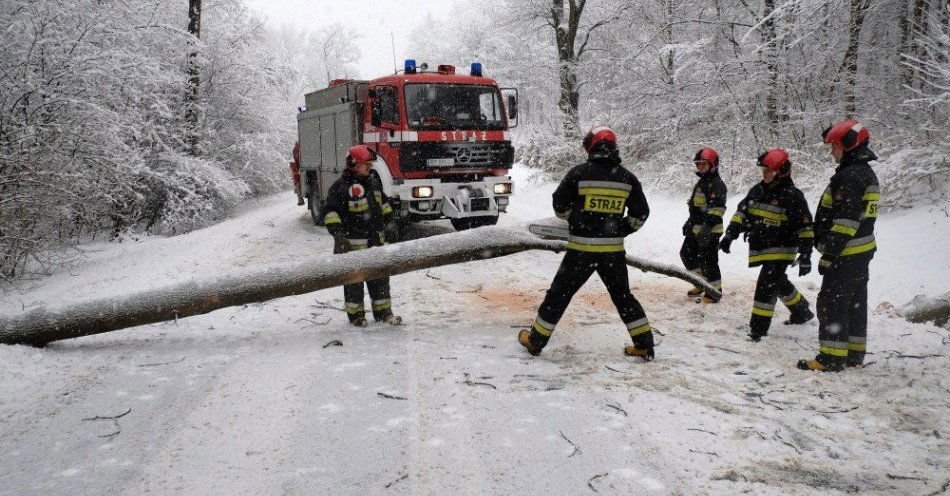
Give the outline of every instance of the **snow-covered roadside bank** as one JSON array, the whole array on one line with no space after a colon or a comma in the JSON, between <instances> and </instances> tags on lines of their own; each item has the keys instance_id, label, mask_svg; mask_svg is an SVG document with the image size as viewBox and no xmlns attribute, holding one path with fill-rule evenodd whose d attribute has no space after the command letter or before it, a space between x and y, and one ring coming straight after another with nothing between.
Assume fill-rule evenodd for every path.
<instances>
[{"instance_id":1,"label":"snow-covered roadside bank","mask_svg":"<svg viewBox=\"0 0 950 496\"><path fill-rule=\"evenodd\" d=\"M593 490L609 494L835 494L859 491L872 494L927 494L940 489L950 468L950 378L946 329L906 323L878 313L871 316L869 367L828 376L798 372L793 361L814 353L817 326L785 327L781 310L768 339L754 346L743 339L756 272L745 267L745 245L736 244L733 254L722 256L727 298L718 306L698 306L686 299L684 283L651 274L630 273L634 290L663 336L655 364L632 363L621 356L624 333L600 282L592 281L579 294L542 357L528 357L513 340L517 326L529 323L561 259L556 254L527 253L393 278L395 309L408 319L406 327L357 330L345 325L339 288L198 317L57 343L43 350L0 345L0 494L311 494L432 494L576 494ZM236 267L278 265L303 250L329 250L330 239L287 194L267 200L238 218L188 235L103 246L68 273L52 275L25 294L6 293L0 312L16 311L23 305L162 285L172 281L221 273ZM881 249L872 267L870 308L886 300L899 305L918 293L943 293L950 262L936 247L950 241L950 228L942 212L921 210L882 217L878 226ZM673 263L677 258L686 200L651 198L653 214L642 231L627 239L628 249L637 255ZM517 195L502 225L550 215L551 184L533 184L516 168ZM819 276L792 279L813 302ZM81 419L118 414L133 410L116 421ZM423 233L450 229L438 222ZM322 347L336 338L343 346Z\"/></svg>"}]
</instances>

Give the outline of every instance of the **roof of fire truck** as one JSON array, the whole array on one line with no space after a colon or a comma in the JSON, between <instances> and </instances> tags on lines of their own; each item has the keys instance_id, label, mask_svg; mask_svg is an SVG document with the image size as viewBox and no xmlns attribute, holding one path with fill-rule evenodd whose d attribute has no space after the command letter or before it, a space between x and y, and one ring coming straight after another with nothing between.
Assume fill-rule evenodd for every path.
<instances>
[{"instance_id":1,"label":"roof of fire truck","mask_svg":"<svg viewBox=\"0 0 950 496\"><path fill-rule=\"evenodd\" d=\"M421 70L417 71L414 65L409 66L407 60L407 70L402 73L385 76L371 80L367 83L372 86L381 84L398 86L415 83L429 83L483 85L498 86L494 79L485 77L481 74L481 65L476 63L477 69L473 68L473 74L459 73L453 65L439 65L436 70L432 71Z\"/></svg>"}]
</instances>

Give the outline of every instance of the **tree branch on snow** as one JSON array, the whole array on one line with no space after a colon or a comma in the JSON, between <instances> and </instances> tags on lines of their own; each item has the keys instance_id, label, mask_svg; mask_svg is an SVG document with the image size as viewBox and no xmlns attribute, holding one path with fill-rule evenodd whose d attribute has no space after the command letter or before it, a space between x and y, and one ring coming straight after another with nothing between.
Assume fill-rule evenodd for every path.
<instances>
[{"instance_id":1,"label":"tree branch on snow","mask_svg":"<svg viewBox=\"0 0 950 496\"><path fill-rule=\"evenodd\" d=\"M399 400L408 400L408 398L402 396L394 395L386 393L381 392L377 392L377 395L384 398L388 399Z\"/></svg>"},{"instance_id":2,"label":"tree branch on snow","mask_svg":"<svg viewBox=\"0 0 950 496\"><path fill-rule=\"evenodd\" d=\"M153 290L108 298L83 301L59 307L36 307L27 312L9 317L0 317L0 343L42 346L54 341L73 338L202 314L226 307L308 293L319 290L434 267L494 258L529 250L565 251L565 241L544 240L523 230L494 227L484 227L462 232L452 233L344 254L319 256L293 265L239 273L207 281L191 281ZM627 264L639 269L678 278L718 294L706 281L683 269L638 258L628 254L626 258Z\"/></svg>"},{"instance_id":3,"label":"tree branch on snow","mask_svg":"<svg viewBox=\"0 0 950 496\"><path fill-rule=\"evenodd\" d=\"M574 455L581 454L582 452L578 446L565 436L563 432L559 431L560 436L571 445L574 449L574 450L571 455L567 456L569 457L573 457Z\"/></svg>"},{"instance_id":4,"label":"tree branch on snow","mask_svg":"<svg viewBox=\"0 0 950 496\"><path fill-rule=\"evenodd\" d=\"M593 483L597 480L608 475L610 473L606 472L601 474L597 474L593 476L589 479L587 484L590 489L595 492L599 491L594 487Z\"/></svg>"}]
</instances>

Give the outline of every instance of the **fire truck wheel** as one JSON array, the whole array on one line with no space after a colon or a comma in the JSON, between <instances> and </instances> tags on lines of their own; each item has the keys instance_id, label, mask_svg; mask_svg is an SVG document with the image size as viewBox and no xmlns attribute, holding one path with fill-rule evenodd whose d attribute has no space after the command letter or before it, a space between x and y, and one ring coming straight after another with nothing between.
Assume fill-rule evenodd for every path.
<instances>
[{"instance_id":1,"label":"fire truck wheel","mask_svg":"<svg viewBox=\"0 0 950 496\"><path fill-rule=\"evenodd\" d=\"M323 226L323 220L320 216L321 204L318 191L316 191L316 188L311 188L308 198L308 208L310 211L313 222L316 226Z\"/></svg>"},{"instance_id":2,"label":"fire truck wheel","mask_svg":"<svg viewBox=\"0 0 950 496\"><path fill-rule=\"evenodd\" d=\"M480 217L475 217L471 219L474 227L489 226L497 224L498 216L482 216Z\"/></svg>"}]
</instances>

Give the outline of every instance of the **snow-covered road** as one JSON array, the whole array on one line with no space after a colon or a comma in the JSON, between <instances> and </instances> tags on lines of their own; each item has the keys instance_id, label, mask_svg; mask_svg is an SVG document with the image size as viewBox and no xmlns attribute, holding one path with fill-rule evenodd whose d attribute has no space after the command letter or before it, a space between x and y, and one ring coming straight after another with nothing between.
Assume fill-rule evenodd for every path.
<instances>
[{"instance_id":1,"label":"snow-covered road","mask_svg":"<svg viewBox=\"0 0 950 496\"><path fill-rule=\"evenodd\" d=\"M786 328L780 309L769 337L757 345L744 339L756 271L745 268L745 244L722 258L726 297L720 305L701 306L685 297L686 284L661 276L631 272L632 287L662 335L656 362L643 364L622 357L625 333L600 282L593 280L578 294L544 354L533 359L515 342L516 329L529 323L561 259L558 254L532 252L394 277L393 303L408 324L355 329L346 324L340 288L170 322L52 344L44 349L0 345L0 495L92 494L617 494L937 494L950 480L950 332L945 328L910 324L874 310L883 300L899 306L916 294L945 293L950 261L940 247L950 242L950 224L941 210L919 210L884 216L878 224L880 251L872 266L868 367L833 375L799 372L794 361L815 354L817 323ZM287 194L251 203L232 220L181 236L98 245L72 268L2 294L0 313L12 314L28 306L157 287L173 282L289 263L305 252L330 251L331 239ZM653 214L644 229L627 240L628 251L643 257L676 264L686 201L650 197ZM538 184L516 169L517 193L503 225L549 216L551 184ZM814 274L792 280L813 303L820 279ZM449 231L448 222L417 227L414 237ZM130 411L116 420L83 420ZM740 193L731 192L730 213Z\"/></svg>"}]
</instances>

